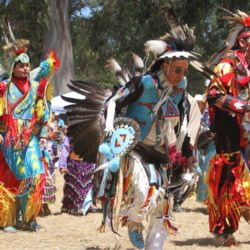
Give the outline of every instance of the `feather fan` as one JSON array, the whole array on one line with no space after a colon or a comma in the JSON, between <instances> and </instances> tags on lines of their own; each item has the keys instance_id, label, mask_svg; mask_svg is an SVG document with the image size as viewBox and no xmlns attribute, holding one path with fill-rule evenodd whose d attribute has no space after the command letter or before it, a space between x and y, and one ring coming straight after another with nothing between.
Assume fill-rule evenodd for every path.
<instances>
[{"instance_id":1,"label":"feather fan","mask_svg":"<svg viewBox=\"0 0 250 250\"><path fill-rule=\"evenodd\" d=\"M71 81L71 84L68 84L69 88L82 95L83 95L83 99L78 99L61 96L64 100L71 103L65 107L66 113L69 121L68 136L70 137L74 152L86 162L96 162L98 152L98 148L101 143L103 134L102 128L104 113L104 105L106 101L111 95L110 91L98 86L89 83L85 81Z\"/></svg>"}]
</instances>

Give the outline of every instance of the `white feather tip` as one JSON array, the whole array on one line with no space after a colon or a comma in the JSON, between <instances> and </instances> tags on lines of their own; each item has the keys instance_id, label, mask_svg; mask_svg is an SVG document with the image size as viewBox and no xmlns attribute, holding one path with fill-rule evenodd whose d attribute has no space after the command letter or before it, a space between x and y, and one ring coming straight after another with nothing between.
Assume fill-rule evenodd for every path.
<instances>
[{"instance_id":1,"label":"white feather tip","mask_svg":"<svg viewBox=\"0 0 250 250\"><path fill-rule=\"evenodd\" d=\"M119 72L122 70L119 64L114 58L111 58L107 60L107 64L104 66L114 73Z\"/></svg>"}]
</instances>

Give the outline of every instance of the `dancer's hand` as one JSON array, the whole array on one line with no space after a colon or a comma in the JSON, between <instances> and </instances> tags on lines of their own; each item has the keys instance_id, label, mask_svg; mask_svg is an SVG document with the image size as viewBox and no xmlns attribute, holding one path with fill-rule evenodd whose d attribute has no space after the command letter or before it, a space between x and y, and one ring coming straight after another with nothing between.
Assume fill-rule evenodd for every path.
<instances>
[{"instance_id":1,"label":"dancer's hand","mask_svg":"<svg viewBox=\"0 0 250 250\"><path fill-rule=\"evenodd\" d=\"M114 122L115 112L116 104L114 98L113 98L111 99L110 99L108 104L107 111L107 115L105 123L105 135L107 136L111 136L112 133L114 129Z\"/></svg>"},{"instance_id":2,"label":"dancer's hand","mask_svg":"<svg viewBox=\"0 0 250 250\"><path fill-rule=\"evenodd\" d=\"M107 137L112 135L112 134L114 130L114 129L113 125L109 125L111 126L107 126L105 129L105 136L107 136Z\"/></svg>"}]
</instances>

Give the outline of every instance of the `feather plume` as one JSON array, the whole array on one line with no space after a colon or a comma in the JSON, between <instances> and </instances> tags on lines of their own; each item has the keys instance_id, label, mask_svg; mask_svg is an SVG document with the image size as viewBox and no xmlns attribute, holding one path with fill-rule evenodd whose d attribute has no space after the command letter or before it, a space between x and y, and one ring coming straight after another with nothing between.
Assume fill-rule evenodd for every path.
<instances>
[{"instance_id":1,"label":"feather plume","mask_svg":"<svg viewBox=\"0 0 250 250\"><path fill-rule=\"evenodd\" d=\"M209 68L209 67L202 63L198 60L190 60L190 65L203 74L206 78L210 79L216 75L214 71Z\"/></svg>"},{"instance_id":2,"label":"feather plume","mask_svg":"<svg viewBox=\"0 0 250 250\"><path fill-rule=\"evenodd\" d=\"M111 58L107 60L107 64L104 66L107 68L113 73L114 73L118 80L118 83L114 85L114 91L116 91L123 86L133 78L133 77L138 76L143 74L144 68L144 64L142 59L137 55L133 53L132 54L132 65L130 65L129 69L128 67L122 68L114 58L112 56Z\"/></svg>"},{"instance_id":3,"label":"feather plume","mask_svg":"<svg viewBox=\"0 0 250 250\"><path fill-rule=\"evenodd\" d=\"M112 57L111 58L107 60L107 64L104 66L108 69L114 74L115 74L118 80L118 86L119 84L118 88L125 85L127 81L126 76L126 72L124 72L118 62Z\"/></svg>"},{"instance_id":4,"label":"feather plume","mask_svg":"<svg viewBox=\"0 0 250 250\"><path fill-rule=\"evenodd\" d=\"M230 29L228 38L227 38L226 42L227 50L231 49L234 45L240 32L243 30L244 26L242 24L238 23Z\"/></svg>"},{"instance_id":5,"label":"feather plume","mask_svg":"<svg viewBox=\"0 0 250 250\"><path fill-rule=\"evenodd\" d=\"M29 45L29 41L25 39L19 39L15 41L16 42L5 44L7 45L3 46L4 51L10 55L11 57L15 57L22 53L25 53L27 50Z\"/></svg>"},{"instance_id":6,"label":"feather plume","mask_svg":"<svg viewBox=\"0 0 250 250\"><path fill-rule=\"evenodd\" d=\"M237 11L239 15L240 16L244 17L248 17L248 14L242 11L238 10Z\"/></svg>"},{"instance_id":7,"label":"feather plume","mask_svg":"<svg viewBox=\"0 0 250 250\"><path fill-rule=\"evenodd\" d=\"M3 36L4 34L5 43L8 44L10 43L8 38L4 30L2 28Z\"/></svg>"},{"instance_id":8,"label":"feather plume","mask_svg":"<svg viewBox=\"0 0 250 250\"><path fill-rule=\"evenodd\" d=\"M171 29L176 28L174 27L179 26L179 23L176 15L173 9L171 8L169 8L165 13L165 18L170 28Z\"/></svg>"},{"instance_id":9,"label":"feather plume","mask_svg":"<svg viewBox=\"0 0 250 250\"><path fill-rule=\"evenodd\" d=\"M183 51L192 51L194 47L196 38L194 34L194 30L186 25L180 26L180 25L172 28L170 32L159 38L162 40L166 43L171 45L172 46L174 50Z\"/></svg>"},{"instance_id":10,"label":"feather plume","mask_svg":"<svg viewBox=\"0 0 250 250\"><path fill-rule=\"evenodd\" d=\"M133 76L131 72L126 68L124 68L123 71L123 76L126 82L128 82Z\"/></svg>"},{"instance_id":11,"label":"feather plume","mask_svg":"<svg viewBox=\"0 0 250 250\"><path fill-rule=\"evenodd\" d=\"M165 52L167 48L167 44L163 41L159 40L151 40L147 41L144 45L144 50L146 54L150 54L151 53L153 54L155 59L160 55Z\"/></svg>"},{"instance_id":12,"label":"feather plume","mask_svg":"<svg viewBox=\"0 0 250 250\"><path fill-rule=\"evenodd\" d=\"M156 47L162 49L160 52L166 52L164 53L158 53L159 57L153 62L149 68L149 72L155 72L159 70L164 60L172 60L173 58L186 59L190 60L191 65L196 69L201 72L207 77L210 78L210 74L215 74L207 67L201 63L199 58L197 54L193 52L194 47L196 38L194 34L194 29L185 24L186 25L179 25L178 21L173 9L169 9L165 14L166 21L171 30L164 35L159 38L161 42L157 47L158 41L152 40L145 43L146 46L145 51L149 51L157 55L156 49L150 49ZM163 51L164 47L165 51Z\"/></svg>"},{"instance_id":13,"label":"feather plume","mask_svg":"<svg viewBox=\"0 0 250 250\"><path fill-rule=\"evenodd\" d=\"M139 69L143 69L144 67L144 63L141 57L140 58L137 54L133 53L132 52L132 56L135 67Z\"/></svg>"},{"instance_id":14,"label":"feather plume","mask_svg":"<svg viewBox=\"0 0 250 250\"><path fill-rule=\"evenodd\" d=\"M168 24L171 30L164 35L159 38L161 40L151 40L147 41L144 45L144 49L146 53L147 54L151 53L153 54L155 59L159 56L163 55L164 52L170 52L174 53L180 51L192 51L194 47L196 38L194 34L194 30L193 28L189 28L188 25L179 25L176 17L173 11L174 10L170 10L166 12L165 16Z\"/></svg>"},{"instance_id":15,"label":"feather plume","mask_svg":"<svg viewBox=\"0 0 250 250\"><path fill-rule=\"evenodd\" d=\"M132 75L136 76L144 74L143 73L144 67L144 63L141 57L140 57L136 54L132 53L133 65L133 72L134 74Z\"/></svg>"},{"instance_id":16,"label":"feather plume","mask_svg":"<svg viewBox=\"0 0 250 250\"><path fill-rule=\"evenodd\" d=\"M95 84L91 82L80 80L71 80L71 83L75 86L89 94L89 95L97 97L98 96L102 96L103 99L105 96L110 94L110 91Z\"/></svg>"},{"instance_id":17,"label":"feather plume","mask_svg":"<svg viewBox=\"0 0 250 250\"><path fill-rule=\"evenodd\" d=\"M228 13L229 15L233 16L236 14L227 9L222 7L218 7L218 9L222 10Z\"/></svg>"},{"instance_id":18,"label":"feather plume","mask_svg":"<svg viewBox=\"0 0 250 250\"><path fill-rule=\"evenodd\" d=\"M43 78L44 78L48 79L53 73L59 69L60 62L56 55L56 53L52 50L46 55L46 59L41 62L39 68L40 69L38 73L35 77L36 82L37 81L39 81Z\"/></svg>"},{"instance_id":19,"label":"feather plume","mask_svg":"<svg viewBox=\"0 0 250 250\"><path fill-rule=\"evenodd\" d=\"M180 25L176 16L173 9L171 8L166 11L165 16L166 21L170 28L170 32L167 33L163 36L159 38L164 41L168 44L172 46L174 46L173 50L186 51L191 51L193 50L196 38L194 34L194 30L193 28L189 28L188 25Z\"/></svg>"},{"instance_id":20,"label":"feather plume","mask_svg":"<svg viewBox=\"0 0 250 250\"><path fill-rule=\"evenodd\" d=\"M42 68L38 67L36 68L31 71L30 72L30 79L31 81L35 80L35 79L40 71L41 69Z\"/></svg>"},{"instance_id":21,"label":"feather plume","mask_svg":"<svg viewBox=\"0 0 250 250\"><path fill-rule=\"evenodd\" d=\"M107 64L104 66L107 68L112 72L115 74L118 72L121 72L122 71L121 67L115 59L111 57L111 58L107 60Z\"/></svg>"}]
</instances>

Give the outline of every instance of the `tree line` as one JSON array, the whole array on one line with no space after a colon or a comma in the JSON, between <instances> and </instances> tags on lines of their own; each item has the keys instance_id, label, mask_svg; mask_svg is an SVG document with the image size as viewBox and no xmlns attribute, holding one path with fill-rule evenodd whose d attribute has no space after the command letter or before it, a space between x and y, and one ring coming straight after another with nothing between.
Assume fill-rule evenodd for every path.
<instances>
[{"instance_id":1,"label":"tree line","mask_svg":"<svg viewBox=\"0 0 250 250\"><path fill-rule=\"evenodd\" d=\"M228 25L220 18L226 14L217 7L223 7L234 12L238 9L248 12L250 8L250 0L125 0L22 0L0 0L0 23L1 47L6 43L3 32L7 33L6 22L10 23L16 38L24 38L30 40L29 54L31 58L32 66L36 67L51 46L58 53L63 67L57 80L55 94L61 94L67 92L66 83L71 79L84 79L111 88L115 80L114 76L104 68L107 58L114 56L121 65L129 65L132 52L144 57L143 45L147 40L159 38L169 30L164 15L168 8L173 8L181 24L187 23L190 27L194 26L197 40L195 51L201 54L201 60L206 62L211 55L221 48L228 33ZM205 91L204 78L192 70L189 76L189 92L194 93ZM5 58L1 49L0 51L1 64L7 67L8 63Z\"/></svg>"}]
</instances>

